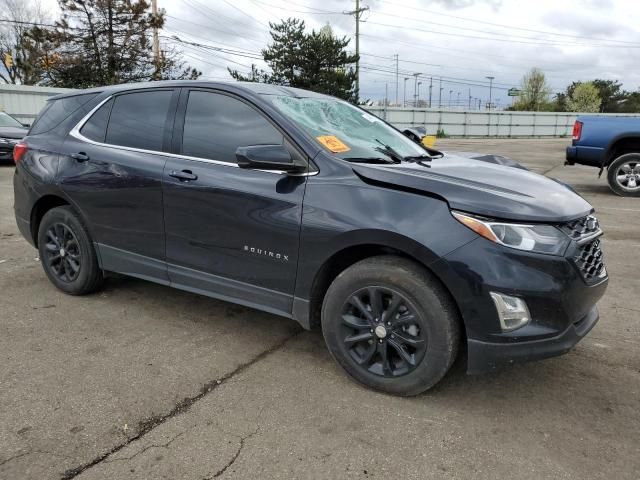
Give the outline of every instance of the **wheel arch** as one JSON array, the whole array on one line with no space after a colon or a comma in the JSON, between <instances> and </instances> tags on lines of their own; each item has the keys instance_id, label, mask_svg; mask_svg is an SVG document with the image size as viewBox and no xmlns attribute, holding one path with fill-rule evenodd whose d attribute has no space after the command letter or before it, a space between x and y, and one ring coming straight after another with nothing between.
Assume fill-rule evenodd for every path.
<instances>
[{"instance_id":1,"label":"wheel arch","mask_svg":"<svg viewBox=\"0 0 640 480\"><path fill-rule=\"evenodd\" d=\"M33 240L34 246L38 247L38 230L43 217L51 209L62 206L72 206L70 202L62 196L54 194L46 194L37 200L32 207L30 217L30 223L31 235Z\"/></svg>"},{"instance_id":2,"label":"wheel arch","mask_svg":"<svg viewBox=\"0 0 640 480\"><path fill-rule=\"evenodd\" d=\"M308 317L308 327L312 328L320 325L320 314L325 295L330 285L340 273L359 261L376 256L389 255L395 255L409 260L425 270L437 281L450 298L456 309L461 331L461 343L466 343L466 326L458 304L450 289L435 271L430 266L429 256L422 255L414 249L405 248L406 246L391 245L387 243L369 242L348 245L334 252L325 260L317 271L312 282L309 296Z\"/></svg>"},{"instance_id":3,"label":"wheel arch","mask_svg":"<svg viewBox=\"0 0 640 480\"><path fill-rule=\"evenodd\" d=\"M640 153L640 133L636 133L632 134L625 134L617 137L611 142L607 148L607 153L606 153L604 166L608 167L615 159L621 155L629 153Z\"/></svg>"}]
</instances>

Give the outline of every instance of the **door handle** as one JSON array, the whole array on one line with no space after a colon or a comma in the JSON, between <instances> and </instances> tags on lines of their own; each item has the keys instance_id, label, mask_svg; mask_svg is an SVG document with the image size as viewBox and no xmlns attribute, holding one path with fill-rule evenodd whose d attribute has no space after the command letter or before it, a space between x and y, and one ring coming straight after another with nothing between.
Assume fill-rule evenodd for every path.
<instances>
[{"instance_id":1,"label":"door handle","mask_svg":"<svg viewBox=\"0 0 640 480\"><path fill-rule=\"evenodd\" d=\"M85 162L89 160L91 158L84 152L79 152L71 155L71 158L75 159L78 162Z\"/></svg>"},{"instance_id":2,"label":"door handle","mask_svg":"<svg viewBox=\"0 0 640 480\"><path fill-rule=\"evenodd\" d=\"M169 173L169 176L177 179L184 182L197 180L197 175L193 174L192 171L188 170L176 171L174 170Z\"/></svg>"}]
</instances>

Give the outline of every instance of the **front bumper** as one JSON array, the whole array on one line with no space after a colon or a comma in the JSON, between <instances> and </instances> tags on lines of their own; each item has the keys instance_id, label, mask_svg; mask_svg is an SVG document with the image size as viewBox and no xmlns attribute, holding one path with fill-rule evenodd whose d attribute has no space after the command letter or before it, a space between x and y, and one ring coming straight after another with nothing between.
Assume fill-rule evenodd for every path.
<instances>
[{"instance_id":1,"label":"front bumper","mask_svg":"<svg viewBox=\"0 0 640 480\"><path fill-rule=\"evenodd\" d=\"M586 280L574 257L575 247L568 248L566 257L537 254L503 247L483 238L478 238L446 256L430 266L453 295L463 319L468 347L468 373L478 373L490 371L509 364L545 358L565 353L579 341L594 326L598 319L596 304L605 292L609 280L606 276ZM502 331L495 306L489 292L498 292L521 298L526 302L531 315L531 321L524 327L508 332Z\"/></svg>"},{"instance_id":2,"label":"front bumper","mask_svg":"<svg viewBox=\"0 0 640 480\"><path fill-rule=\"evenodd\" d=\"M473 339L468 339L468 363L467 374L473 374L484 373L517 363L521 363L548 358L565 354L575 346L595 325L599 319L598 308L594 306L584 318L570 325L564 332L557 336L540 340L515 342L507 344L486 342Z\"/></svg>"},{"instance_id":3,"label":"front bumper","mask_svg":"<svg viewBox=\"0 0 640 480\"><path fill-rule=\"evenodd\" d=\"M6 145L2 145L1 147L0 145L0 162L5 163L9 163L9 162L13 163L13 146L7 147Z\"/></svg>"}]
</instances>

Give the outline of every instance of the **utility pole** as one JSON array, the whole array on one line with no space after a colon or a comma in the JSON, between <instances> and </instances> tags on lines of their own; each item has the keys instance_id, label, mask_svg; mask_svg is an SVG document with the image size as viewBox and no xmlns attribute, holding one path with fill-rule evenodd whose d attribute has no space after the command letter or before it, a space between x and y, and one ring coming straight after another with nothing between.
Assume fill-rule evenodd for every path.
<instances>
[{"instance_id":1,"label":"utility pole","mask_svg":"<svg viewBox=\"0 0 640 480\"><path fill-rule=\"evenodd\" d=\"M403 107L406 107L406 83L408 79L409 81L409 77L404 77L404 92L403 103Z\"/></svg>"},{"instance_id":2,"label":"utility pole","mask_svg":"<svg viewBox=\"0 0 640 480\"><path fill-rule=\"evenodd\" d=\"M492 76L488 76L485 78L489 79L490 83L489 90L489 96L488 109L490 110L492 106L492 85L493 79L496 77Z\"/></svg>"},{"instance_id":3,"label":"utility pole","mask_svg":"<svg viewBox=\"0 0 640 480\"><path fill-rule=\"evenodd\" d=\"M442 77L440 77L439 80L439 101L439 108L442 108L442 93L443 89L442 84Z\"/></svg>"},{"instance_id":4,"label":"utility pole","mask_svg":"<svg viewBox=\"0 0 640 480\"><path fill-rule=\"evenodd\" d=\"M457 92L457 96L456 107L460 106L460 96L461 92Z\"/></svg>"},{"instance_id":5,"label":"utility pole","mask_svg":"<svg viewBox=\"0 0 640 480\"><path fill-rule=\"evenodd\" d=\"M355 10L351 11L343 12L343 14L350 15L354 15L356 22L355 34L356 54L357 58L356 63L356 97L359 98L359 25L361 18L362 12L369 10L369 7L360 7L360 0L355 0Z\"/></svg>"},{"instance_id":6,"label":"utility pole","mask_svg":"<svg viewBox=\"0 0 640 480\"><path fill-rule=\"evenodd\" d=\"M157 25L158 21L158 13L157 0L151 0L152 10L152 16L154 21L153 32L153 46L152 44L155 69L154 75L154 79L158 80L160 77L160 55L159 38Z\"/></svg>"},{"instance_id":7,"label":"utility pole","mask_svg":"<svg viewBox=\"0 0 640 480\"><path fill-rule=\"evenodd\" d=\"M418 75L419 77L420 73L415 73L413 74L414 78L414 103L413 105L415 109L417 106L417 93Z\"/></svg>"},{"instance_id":8,"label":"utility pole","mask_svg":"<svg viewBox=\"0 0 640 480\"><path fill-rule=\"evenodd\" d=\"M433 81L433 77L430 77L429 92L429 96L428 107L431 108L432 104L432 93Z\"/></svg>"},{"instance_id":9,"label":"utility pole","mask_svg":"<svg viewBox=\"0 0 640 480\"><path fill-rule=\"evenodd\" d=\"M471 106L472 98L470 88L468 89L469 101L468 106L469 110L471 110Z\"/></svg>"},{"instance_id":10,"label":"utility pole","mask_svg":"<svg viewBox=\"0 0 640 480\"><path fill-rule=\"evenodd\" d=\"M419 106L420 98L420 87L422 84L422 82L418 82L417 95L417 99L416 106Z\"/></svg>"},{"instance_id":11,"label":"utility pole","mask_svg":"<svg viewBox=\"0 0 640 480\"><path fill-rule=\"evenodd\" d=\"M399 106L399 99L398 95L399 89L399 54L394 54L395 60L396 73L395 94L395 104Z\"/></svg>"},{"instance_id":12,"label":"utility pole","mask_svg":"<svg viewBox=\"0 0 640 480\"><path fill-rule=\"evenodd\" d=\"M452 95L453 91L452 88L449 92L449 108L453 107L452 106Z\"/></svg>"}]
</instances>

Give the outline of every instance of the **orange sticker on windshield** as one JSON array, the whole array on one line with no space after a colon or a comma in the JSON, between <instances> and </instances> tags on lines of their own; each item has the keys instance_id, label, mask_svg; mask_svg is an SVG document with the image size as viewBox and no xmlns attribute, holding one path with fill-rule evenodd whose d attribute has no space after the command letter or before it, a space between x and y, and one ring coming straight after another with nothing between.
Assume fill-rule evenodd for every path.
<instances>
[{"instance_id":1,"label":"orange sticker on windshield","mask_svg":"<svg viewBox=\"0 0 640 480\"><path fill-rule=\"evenodd\" d=\"M319 142L329 150L334 153L341 153L345 152L350 151L350 147L349 147L341 141L335 136L331 135L321 136L316 137Z\"/></svg>"}]
</instances>

